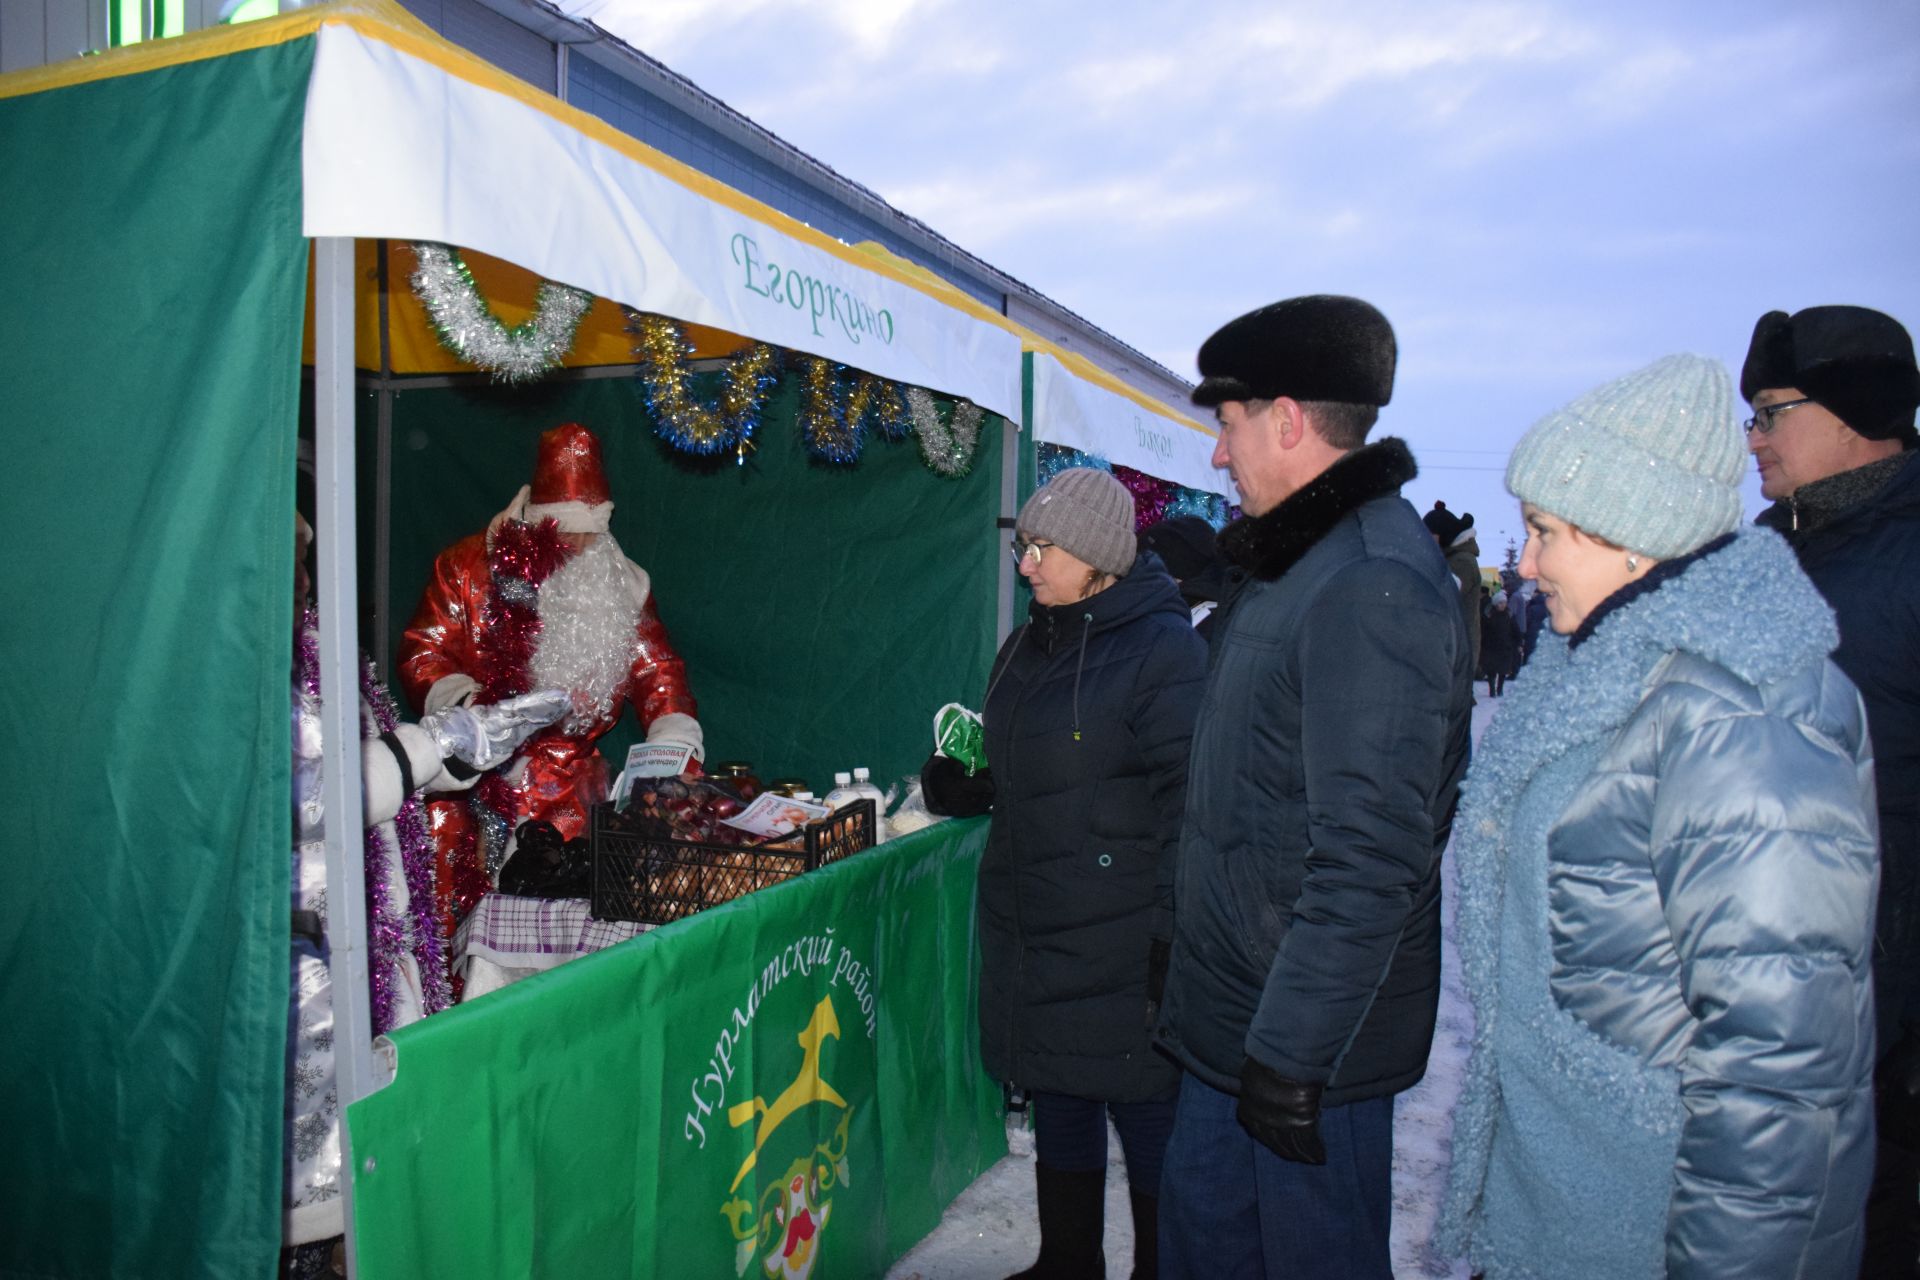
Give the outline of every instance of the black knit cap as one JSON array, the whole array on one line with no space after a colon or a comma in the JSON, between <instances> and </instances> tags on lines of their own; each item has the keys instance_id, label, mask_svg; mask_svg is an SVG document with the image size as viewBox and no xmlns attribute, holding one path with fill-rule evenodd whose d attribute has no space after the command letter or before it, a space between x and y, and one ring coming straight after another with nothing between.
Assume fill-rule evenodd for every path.
<instances>
[{"instance_id":1,"label":"black knit cap","mask_svg":"<svg viewBox=\"0 0 1920 1280\"><path fill-rule=\"evenodd\" d=\"M1195 405L1212 408L1231 400L1271 399L1276 397L1381 406L1390 402L1397 352L1393 330L1381 311L1360 299L1334 295L1314 295L1282 300L1248 313L1224 325L1203 343L1197 357L1202 380L1191 397Z\"/></svg>"},{"instance_id":2,"label":"black knit cap","mask_svg":"<svg viewBox=\"0 0 1920 1280\"><path fill-rule=\"evenodd\" d=\"M1423 518L1423 522L1427 529L1445 546L1449 545L1464 527L1459 519L1450 512L1442 501L1436 501L1433 507Z\"/></svg>"},{"instance_id":3,"label":"black knit cap","mask_svg":"<svg viewBox=\"0 0 1920 1280\"><path fill-rule=\"evenodd\" d=\"M1815 306L1793 314L1775 310L1762 316L1756 325L1741 376L1740 391L1749 402L1763 389L1794 387L1829 410L1857 434L1873 440L1900 438L1909 447L1916 445L1915 412L1920 403L1920 377L1910 336L1900 323L1881 312L1857 306Z\"/></svg>"}]
</instances>

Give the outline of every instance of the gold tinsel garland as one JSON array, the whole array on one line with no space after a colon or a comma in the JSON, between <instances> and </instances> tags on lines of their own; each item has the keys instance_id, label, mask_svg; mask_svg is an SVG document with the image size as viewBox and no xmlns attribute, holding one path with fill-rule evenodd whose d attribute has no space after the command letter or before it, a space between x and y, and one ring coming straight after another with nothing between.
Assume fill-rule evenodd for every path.
<instances>
[{"instance_id":1,"label":"gold tinsel garland","mask_svg":"<svg viewBox=\"0 0 1920 1280\"><path fill-rule=\"evenodd\" d=\"M798 428L810 454L836 464L852 464L860 457L869 428L894 441L915 433L925 466L946 478L960 478L971 470L984 412L967 400L956 401L948 422L943 422L930 392L860 372L843 388L842 367L819 357L796 356L802 380ZM643 388L657 434L682 451L705 456L732 450L741 463L752 448L765 401L777 379L778 354L767 344L756 344L730 361L717 406L702 405L693 396L688 365L693 350L682 325L667 317L623 307Z\"/></svg>"},{"instance_id":2,"label":"gold tinsel garland","mask_svg":"<svg viewBox=\"0 0 1920 1280\"><path fill-rule=\"evenodd\" d=\"M869 425L891 439L900 439L907 429L907 411L898 385L866 373L859 373L841 401L840 367L825 359L807 357L803 362L803 381L800 426L803 441L812 455L842 465L858 461Z\"/></svg>"},{"instance_id":3,"label":"gold tinsel garland","mask_svg":"<svg viewBox=\"0 0 1920 1280\"><path fill-rule=\"evenodd\" d=\"M688 362L693 350L681 324L667 317L623 308L639 368L639 375L658 434L679 450L705 456L731 450L742 463L751 447L765 401L777 379L778 354L767 344L756 344L730 361L717 406L702 405L693 396Z\"/></svg>"}]
</instances>

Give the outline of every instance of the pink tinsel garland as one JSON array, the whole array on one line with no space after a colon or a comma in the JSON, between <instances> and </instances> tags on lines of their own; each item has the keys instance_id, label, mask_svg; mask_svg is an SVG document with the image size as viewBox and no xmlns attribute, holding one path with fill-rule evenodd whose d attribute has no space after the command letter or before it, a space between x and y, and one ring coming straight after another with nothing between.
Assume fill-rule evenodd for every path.
<instances>
[{"instance_id":1,"label":"pink tinsel garland","mask_svg":"<svg viewBox=\"0 0 1920 1280\"><path fill-rule=\"evenodd\" d=\"M452 998L433 892L433 853L427 836L422 806L417 796L408 796L393 821L409 903L407 920L398 919L390 908L387 878L390 851L380 825L366 827L364 848L373 1033L381 1035L393 1028L401 959L410 944L421 975L424 1012L431 1014L450 1007ZM361 660L362 736L375 737L399 724L395 706L369 660ZM297 644L296 677L302 690L314 698L320 698L318 638L315 613L309 606L303 613Z\"/></svg>"},{"instance_id":2,"label":"pink tinsel garland","mask_svg":"<svg viewBox=\"0 0 1920 1280\"><path fill-rule=\"evenodd\" d=\"M1119 464L1113 464L1112 473L1132 495L1135 503L1135 532L1139 531L1158 523L1163 517L1176 489L1171 483Z\"/></svg>"}]
</instances>

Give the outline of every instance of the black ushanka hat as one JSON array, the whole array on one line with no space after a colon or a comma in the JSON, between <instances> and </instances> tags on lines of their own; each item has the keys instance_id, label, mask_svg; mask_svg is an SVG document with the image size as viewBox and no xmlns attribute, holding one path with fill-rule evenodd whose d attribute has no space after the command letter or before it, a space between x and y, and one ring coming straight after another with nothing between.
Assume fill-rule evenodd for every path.
<instances>
[{"instance_id":1,"label":"black ushanka hat","mask_svg":"<svg viewBox=\"0 0 1920 1280\"><path fill-rule=\"evenodd\" d=\"M1913 448L1916 405L1920 407L1920 379L1910 335L1894 318L1868 308L1838 305L1810 307L1790 316L1784 311L1769 312L1757 322L1741 376L1740 391L1749 402L1763 389L1794 387L1832 412L1860 436L1877 440L1899 438Z\"/></svg>"},{"instance_id":2,"label":"black ushanka hat","mask_svg":"<svg viewBox=\"0 0 1920 1280\"><path fill-rule=\"evenodd\" d=\"M1200 346L1198 364L1202 379L1191 398L1200 407L1214 407L1228 401L1277 398L1384 406L1390 400L1398 350L1392 328L1380 310L1359 299L1334 295L1311 295L1276 302L1243 315L1220 328Z\"/></svg>"}]
</instances>

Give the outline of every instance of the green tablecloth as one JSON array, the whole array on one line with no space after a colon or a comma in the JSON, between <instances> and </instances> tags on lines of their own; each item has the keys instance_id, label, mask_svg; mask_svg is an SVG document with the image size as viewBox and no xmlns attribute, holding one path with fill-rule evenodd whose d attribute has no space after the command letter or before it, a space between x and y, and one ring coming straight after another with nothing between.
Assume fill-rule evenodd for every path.
<instances>
[{"instance_id":1,"label":"green tablecloth","mask_svg":"<svg viewBox=\"0 0 1920 1280\"><path fill-rule=\"evenodd\" d=\"M360 1272L363 1277L773 1277L875 1277L936 1225L949 1200L1006 1151L998 1087L979 1068L973 902L985 822L948 822L583 958L398 1032L395 1082L349 1108Z\"/></svg>"}]
</instances>

